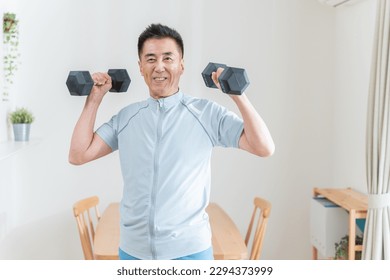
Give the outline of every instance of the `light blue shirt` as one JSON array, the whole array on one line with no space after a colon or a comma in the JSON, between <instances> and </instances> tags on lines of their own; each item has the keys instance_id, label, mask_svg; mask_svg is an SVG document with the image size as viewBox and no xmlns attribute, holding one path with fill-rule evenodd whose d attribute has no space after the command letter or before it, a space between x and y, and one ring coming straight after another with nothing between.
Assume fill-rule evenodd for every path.
<instances>
[{"instance_id":1,"label":"light blue shirt","mask_svg":"<svg viewBox=\"0 0 390 280\"><path fill-rule=\"evenodd\" d=\"M172 259L196 253L205 250L211 246L211 233L208 216L205 210L209 203L210 189L210 160L213 146L238 147L239 138L243 130L243 121L235 114L214 102L185 95L181 91L167 98L156 99L150 98L144 101L132 104L124 108L108 122L104 124L97 130L97 134L114 150L118 149L124 183L123 196L121 203L120 236L120 249L139 259Z\"/></svg>"}]
</instances>

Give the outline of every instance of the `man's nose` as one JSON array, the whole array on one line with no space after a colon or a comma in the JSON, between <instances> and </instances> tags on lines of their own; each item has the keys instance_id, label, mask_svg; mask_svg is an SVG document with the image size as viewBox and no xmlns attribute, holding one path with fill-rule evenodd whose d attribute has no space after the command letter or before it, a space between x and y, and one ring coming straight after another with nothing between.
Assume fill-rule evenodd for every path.
<instances>
[{"instance_id":1,"label":"man's nose","mask_svg":"<svg viewBox=\"0 0 390 280\"><path fill-rule=\"evenodd\" d=\"M161 72L165 71L165 66L162 60L158 60L156 63L155 71L157 72Z\"/></svg>"}]
</instances>

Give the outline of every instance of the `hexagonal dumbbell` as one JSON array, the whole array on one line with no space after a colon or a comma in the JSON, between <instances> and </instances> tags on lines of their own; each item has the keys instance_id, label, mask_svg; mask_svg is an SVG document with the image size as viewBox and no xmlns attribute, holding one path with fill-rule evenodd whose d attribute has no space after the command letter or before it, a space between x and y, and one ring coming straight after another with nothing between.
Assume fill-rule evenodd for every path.
<instances>
[{"instance_id":1,"label":"hexagonal dumbbell","mask_svg":"<svg viewBox=\"0 0 390 280\"><path fill-rule=\"evenodd\" d=\"M87 71L70 71L67 79L66 84L71 95L78 96L82 96L89 95L94 85L94 82L89 72ZM112 88L108 91L113 92L126 92L131 82L131 80L128 74L126 69L110 69L107 74L110 75L112 82Z\"/></svg>"},{"instance_id":2,"label":"hexagonal dumbbell","mask_svg":"<svg viewBox=\"0 0 390 280\"><path fill-rule=\"evenodd\" d=\"M210 62L202 72L202 76L206 86L212 88L217 88L212 79L212 73L217 71L218 68L224 68L224 70L219 77L218 80L220 84L221 88L224 93L236 95L241 95L249 85L249 80L245 69L240 68L230 67L224 64L214 63Z\"/></svg>"}]
</instances>

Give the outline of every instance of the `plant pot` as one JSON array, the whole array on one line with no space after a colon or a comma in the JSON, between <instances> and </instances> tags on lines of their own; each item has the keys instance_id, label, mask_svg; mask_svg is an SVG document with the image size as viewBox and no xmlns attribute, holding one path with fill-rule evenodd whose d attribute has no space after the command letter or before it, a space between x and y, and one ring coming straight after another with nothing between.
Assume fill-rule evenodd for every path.
<instances>
[{"instance_id":1,"label":"plant pot","mask_svg":"<svg viewBox=\"0 0 390 280\"><path fill-rule=\"evenodd\" d=\"M29 141L30 129L31 124L23 123L19 124L13 124L14 137L14 141Z\"/></svg>"}]
</instances>

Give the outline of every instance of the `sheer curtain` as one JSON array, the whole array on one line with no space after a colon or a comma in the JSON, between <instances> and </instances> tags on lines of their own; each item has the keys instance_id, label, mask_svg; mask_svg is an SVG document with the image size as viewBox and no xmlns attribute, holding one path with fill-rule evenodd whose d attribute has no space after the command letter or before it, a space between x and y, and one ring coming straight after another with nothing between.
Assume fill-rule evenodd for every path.
<instances>
[{"instance_id":1,"label":"sheer curtain","mask_svg":"<svg viewBox=\"0 0 390 280\"><path fill-rule=\"evenodd\" d=\"M378 0L375 32L369 93L367 124L367 139L366 156L367 176L368 198L368 211L364 235L363 250L362 259L390 259L390 147L390 37L390 0Z\"/></svg>"}]
</instances>

